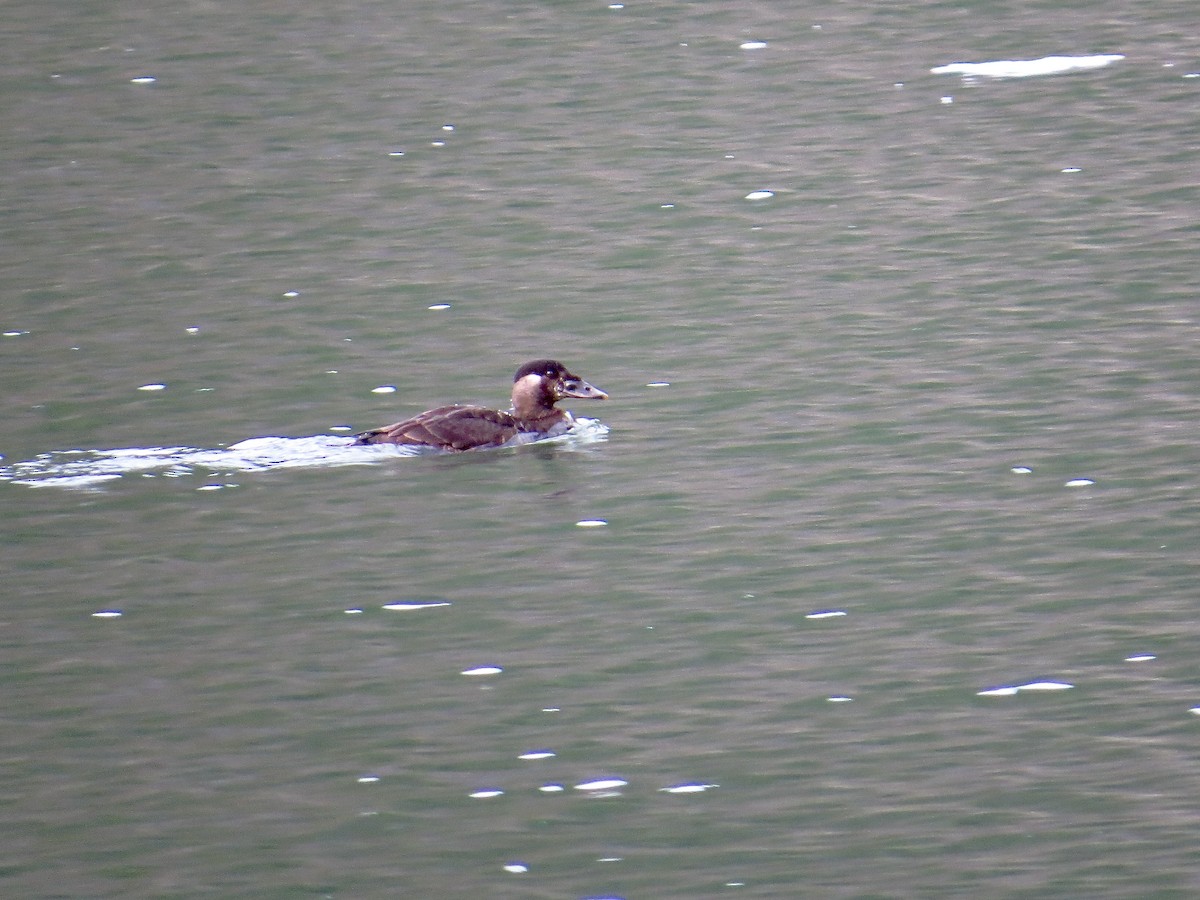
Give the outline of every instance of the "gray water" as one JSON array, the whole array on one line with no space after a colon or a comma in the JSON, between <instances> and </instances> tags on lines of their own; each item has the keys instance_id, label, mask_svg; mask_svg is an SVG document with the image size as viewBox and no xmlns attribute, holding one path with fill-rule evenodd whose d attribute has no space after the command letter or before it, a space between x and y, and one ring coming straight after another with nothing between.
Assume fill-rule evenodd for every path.
<instances>
[{"instance_id":1,"label":"gray water","mask_svg":"<svg viewBox=\"0 0 1200 900\"><path fill-rule=\"evenodd\" d=\"M573 3L39 4L8 3L0 66L0 285L3 787L0 893L8 897L662 898L1195 896L1200 801L1197 498L1200 13L1194 3ZM613 396L573 410L597 420L586 439L441 458L346 447L346 436L448 401L504 405L513 369L553 355ZM948 63L1123 55L1106 66L1002 80L929 72Z\"/></svg>"}]
</instances>

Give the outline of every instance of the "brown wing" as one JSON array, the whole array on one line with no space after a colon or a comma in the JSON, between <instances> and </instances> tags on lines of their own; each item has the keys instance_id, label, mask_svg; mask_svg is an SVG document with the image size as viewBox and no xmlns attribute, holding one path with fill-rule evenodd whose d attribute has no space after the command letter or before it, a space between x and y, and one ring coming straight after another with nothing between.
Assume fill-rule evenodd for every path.
<instances>
[{"instance_id":1,"label":"brown wing","mask_svg":"<svg viewBox=\"0 0 1200 900\"><path fill-rule=\"evenodd\" d=\"M365 432L355 436L358 444L375 444L386 443L435 447L457 451L501 444L515 436L519 431L516 419L507 413L481 407L463 406L448 406L429 410L409 419L378 429Z\"/></svg>"}]
</instances>

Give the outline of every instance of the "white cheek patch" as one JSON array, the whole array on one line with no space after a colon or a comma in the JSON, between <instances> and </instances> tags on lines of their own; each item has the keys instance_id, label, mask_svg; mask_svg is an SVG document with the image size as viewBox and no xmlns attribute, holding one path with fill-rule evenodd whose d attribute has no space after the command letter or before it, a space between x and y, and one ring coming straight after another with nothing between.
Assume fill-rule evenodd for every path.
<instances>
[{"instance_id":1,"label":"white cheek patch","mask_svg":"<svg viewBox=\"0 0 1200 900\"><path fill-rule=\"evenodd\" d=\"M518 392L523 396L539 402L553 402L558 397L558 393L544 375L534 373L525 376L518 382L514 390L514 397Z\"/></svg>"}]
</instances>

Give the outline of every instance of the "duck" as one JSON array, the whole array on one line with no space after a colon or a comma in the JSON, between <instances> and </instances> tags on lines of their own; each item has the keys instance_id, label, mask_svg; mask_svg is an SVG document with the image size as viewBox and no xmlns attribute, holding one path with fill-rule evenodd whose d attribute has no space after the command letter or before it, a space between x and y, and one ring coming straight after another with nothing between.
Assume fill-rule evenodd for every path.
<instances>
[{"instance_id":1,"label":"duck","mask_svg":"<svg viewBox=\"0 0 1200 900\"><path fill-rule=\"evenodd\" d=\"M353 442L358 445L387 444L433 448L445 451L456 452L499 447L519 437L522 442L560 435L566 432L574 421L570 413L556 408L555 403L565 399L608 399L608 394L568 370L562 363L552 359L539 359L525 363L514 374L510 410L504 411L469 405L453 405L434 408L394 424L356 434Z\"/></svg>"}]
</instances>

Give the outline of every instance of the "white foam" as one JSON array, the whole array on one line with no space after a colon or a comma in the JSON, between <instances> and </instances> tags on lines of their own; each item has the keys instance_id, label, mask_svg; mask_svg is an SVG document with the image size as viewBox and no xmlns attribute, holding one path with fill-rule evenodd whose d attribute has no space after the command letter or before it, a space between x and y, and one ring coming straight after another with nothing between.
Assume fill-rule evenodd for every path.
<instances>
[{"instance_id":1,"label":"white foam","mask_svg":"<svg viewBox=\"0 0 1200 900\"><path fill-rule=\"evenodd\" d=\"M1001 687L993 688L977 692L977 696L1013 696L1017 694L1018 688L1011 686L1005 686Z\"/></svg>"},{"instance_id":2,"label":"white foam","mask_svg":"<svg viewBox=\"0 0 1200 900\"><path fill-rule=\"evenodd\" d=\"M1126 58L1118 53L1086 56L1053 56L1030 60L1000 60L975 63L959 62L932 68L930 72L934 74L958 74L966 77L1003 79L1010 78L1022 78L1056 74L1074 71L1100 68Z\"/></svg>"},{"instance_id":3,"label":"white foam","mask_svg":"<svg viewBox=\"0 0 1200 900\"><path fill-rule=\"evenodd\" d=\"M1048 681L1040 681L1017 686L1018 690L1029 691L1058 691L1072 689L1074 685L1068 683Z\"/></svg>"},{"instance_id":4,"label":"white foam","mask_svg":"<svg viewBox=\"0 0 1200 900\"><path fill-rule=\"evenodd\" d=\"M603 779L577 784L573 787L577 790L591 792L596 791L611 791L628 785L628 782L622 779L614 778L612 779Z\"/></svg>"},{"instance_id":5,"label":"white foam","mask_svg":"<svg viewBox=\"0 0 1200 900\"><path fill-rule=\"evenodd\" d=\"M717 784L708 783L690 782L670 786L665 788L661 788L659 792L678 794L701 793L719 787Z\"/></svg>"},{"instance_id":6,"label":"white foam","mask_svg":"<svg viewBox=\"0 0 1200 900\"><path fill-rule=\"evenodd\" d=\"M992 688L977 692L977 696L1013 696L1022 691L1059 691L1072 689L1074 685L1064 682L1040 681L1019 685L1009 685Z\"/></svg>"}]
</instances>

